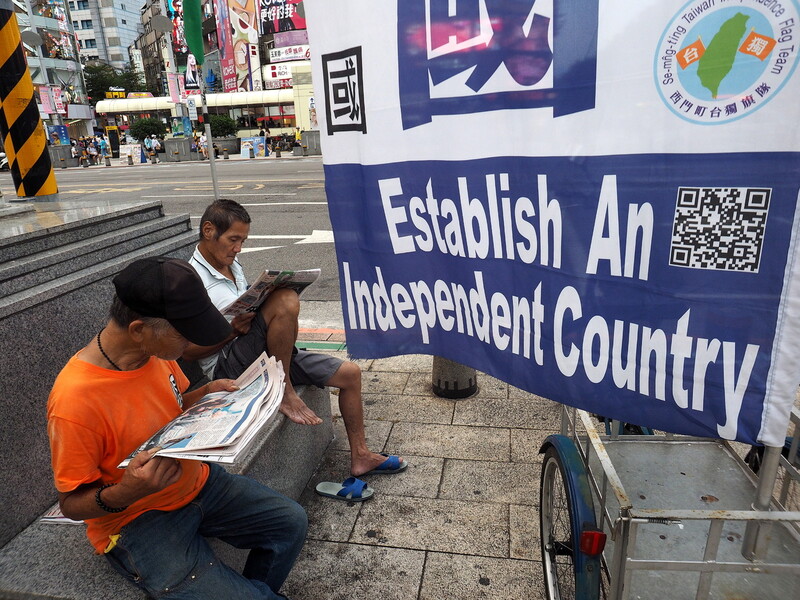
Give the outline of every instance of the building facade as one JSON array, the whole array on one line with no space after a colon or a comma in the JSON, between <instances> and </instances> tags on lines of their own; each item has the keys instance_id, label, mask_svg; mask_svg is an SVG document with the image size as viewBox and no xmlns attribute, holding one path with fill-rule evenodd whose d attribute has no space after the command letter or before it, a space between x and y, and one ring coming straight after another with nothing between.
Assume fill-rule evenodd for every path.
<instances>
[{"instance_id":1,"label":"building facade","mask_svg":"<svg viewBox=\"0 0 800 600\"><path fill-rule=\"evenodd\" d=\"M83 62L96 61L108 64L118 69L125 69L131 63L128 50L140 33L141 26L140 13L140 0L68 0L71 23L80 45L80 57Z\"/></svg>"},{"instance_id":2,"label":"building facade","mask_svg":"<svg viewBox=\"0 0 800 600\"><path fill-rule=\"evenodd\" d=\"M33 83L41 119L48 128L48 138L53 143L69 143L69 137L76 138L93 133L94 113L88 102L75 34L72 28L65 0L13 0L26 58Z\"/></svg>"},{"instance_id":3,"label":"building facade","mask_svg":"<svg viewBox=\"0 0 800 600\"><path fill-rule=\"evenodd\" d=\"M133 101L111 100L99 103L97 109L109 125L113 119L123 130L132 118L157 115L169 126L189 114L179 104L170 104L169 99L198 93L200 84L209 95L210 113L226 114L237 121L242 136L253 135L268 126L273 134L292 133L296 127L306 130L317 128L309 48L302 0L204 0L202 30L204 45L204 64L195 67L188 51L183 24L182 0L146 0L141 9L142 30L133 47L140 51L148 89L162 89L162 98L145 99ZM158 31L151 22L156 15L165 15L173 24L166 33ZM171 91L168 84L170 79L177 82Z\"/></svg>"}]
</instances>

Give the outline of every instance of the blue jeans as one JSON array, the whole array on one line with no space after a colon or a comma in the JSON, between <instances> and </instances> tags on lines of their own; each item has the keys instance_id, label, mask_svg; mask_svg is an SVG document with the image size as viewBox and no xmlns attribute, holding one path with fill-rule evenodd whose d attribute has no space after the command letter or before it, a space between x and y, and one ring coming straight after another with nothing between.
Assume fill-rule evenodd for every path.
<instances>
[{"instance_id":1,"label":"blue jeans","mask_svg":"<svg viewBox=\"0 0 800 600\"><path fill-rule=\"evenodd\" d=\"M307 517L302 507L292 500L247 477L229 474L220 466L211 464L208 481L193 502L175 511L147 511L122 528L117 545L106 556L111 564L127 578L152 597L173 600L274 599L283 598L278 592L303 546L307 528ZM238 573L217 559L205 537L216 537L238 548L251 549L243 573Z\"/></svg>"}]
</instances>

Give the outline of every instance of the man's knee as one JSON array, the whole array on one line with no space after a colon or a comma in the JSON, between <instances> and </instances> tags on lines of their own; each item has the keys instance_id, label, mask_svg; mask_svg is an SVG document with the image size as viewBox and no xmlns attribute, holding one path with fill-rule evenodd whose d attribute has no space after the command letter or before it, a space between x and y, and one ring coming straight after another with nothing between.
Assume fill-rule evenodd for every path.
<instances>
[{"instance_id":1,"label":"man's knee","mask_svg":"<svg viewBox=\"0 0 800 600\"><path fill-rule=\"evenodd\" d=\"M362 376L361 368L355 362L345 361L337 370L333 377L329 380L328 384L341 389L356 388L360 388Z\"/></svg>"},{"instance_id":2,"label":"man's knee","mask_svg":"<svg viewBox=\"0 0 800 600\"><path fill-rule=\"evenodd\" d=\"M263 316L268 323L275 318L292 318L296 320L299 315L300 309L300 304L299 295L293 290L287 288L273 291L262 305L261 310Z\"/></svg>"}]
</instances>

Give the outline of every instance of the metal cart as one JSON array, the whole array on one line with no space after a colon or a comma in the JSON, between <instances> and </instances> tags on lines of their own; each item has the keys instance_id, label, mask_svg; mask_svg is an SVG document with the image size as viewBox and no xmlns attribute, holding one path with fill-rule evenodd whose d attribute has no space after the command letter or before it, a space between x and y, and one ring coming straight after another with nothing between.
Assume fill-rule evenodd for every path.
<instances>
[{"instance_id":1,"label":"metal cart","mask_svg":"<svg viewBox=\"0 0 800 600\"><path fill-rule=\"evenodd\" d=\"M561 434L549 436L542 448L540 519L545 587L549 599L555 599L759 600L800 598L800 479L798 453L800 442L800 411L794 410L790 419L794 438L787 438L787 449L767 448L757 476L741 458L735 446L725 441L667 434L621 435L624 426L613 421L601 435L598 419L584 411L563 408Z\"/></svg>"}]
</instances>

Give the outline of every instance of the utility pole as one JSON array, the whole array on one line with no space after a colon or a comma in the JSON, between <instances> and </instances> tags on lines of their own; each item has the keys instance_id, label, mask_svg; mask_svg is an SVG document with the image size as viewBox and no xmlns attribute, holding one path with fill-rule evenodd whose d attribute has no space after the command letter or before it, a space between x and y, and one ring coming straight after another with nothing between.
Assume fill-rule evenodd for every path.
<instances>
[{"instance_id":1,"label":"utility pole","mask_svg":"<svg viewBox=\"0 0 800 600\"><path fill-rule=\"evenodd\" d=\"M58 189L47 144L47 139L35 99L32 79L26 63L17 20L12 0L0 0L0 114L0 131L17 195L22 199L33 196L40 201L58 200Z\"/></svg>"}]
</instances>

